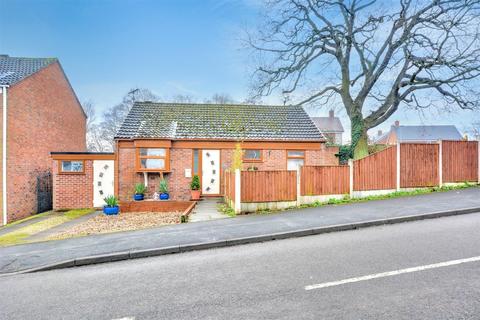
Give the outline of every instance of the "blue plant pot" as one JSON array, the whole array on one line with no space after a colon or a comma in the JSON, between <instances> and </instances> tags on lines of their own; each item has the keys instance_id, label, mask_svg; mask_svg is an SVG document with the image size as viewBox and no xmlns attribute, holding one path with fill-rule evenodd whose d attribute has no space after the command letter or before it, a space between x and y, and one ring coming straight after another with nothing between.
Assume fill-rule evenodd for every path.
<instances>
[{"instance_id":1,"label":"blue plant pot","mask_svg":"<svg viewBox=\"0 0 480 320\"><path fill-rule=\"evenodd\" d=\"M169 194L167 193L161 193L160 196L160 200L168 200L169 198Z\"/></svg>"},{"instance_id":2,"label":"blue plant pot","mask_svg":"<svg viewBox=\"0 0 480 320\"><path fill-rule=\"evenodd\" d=\"M112 207L104 206L103 209L103 213L107 215L117 215L119 212L119 206Z\"/></svg>"},{"instance_id":3,"label":"blue plant pot","mask_svg":"<svg viewBox=\"0 0 480 320\"><path fill-rule=\"evenodd\" d=\"M134 200L136 201L140 201L144 200L144 194L134 194Z\"/></svg>"}]
</instances>

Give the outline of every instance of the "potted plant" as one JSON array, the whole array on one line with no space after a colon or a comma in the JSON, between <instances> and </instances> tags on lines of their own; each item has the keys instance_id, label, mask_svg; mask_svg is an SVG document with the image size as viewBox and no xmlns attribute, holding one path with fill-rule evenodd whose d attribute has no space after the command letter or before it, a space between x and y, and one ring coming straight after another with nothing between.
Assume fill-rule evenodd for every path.
<instances>
[{"instance_id":1,"label":"potted plant","mask_svg":"<svg viewBox=\"0 0 480 320\"><path fill-rule=\"evenodd\" d=\"M161 179L163 180L160 180L159 188L160 196L160 200L168 200L169 198L168 189L168 185L166 180L165 179Z\"/></svg>"},{"instance_id":2,"label":"potted plant","mask_svg":"<svg viewBox=\"0 0 480 320\"><path fill-rule=\"evenodd\" d=\"M201 191L200 190L200 180L198 175L194 175L190 184L191 195L191 199L194 200L199 200L200 198Z\"/></svg>"},{"instance_id":3,"label":"potted plant","mask_svg":"<svg viewBox=\"0 0 480 320\"><path fill-rule=\"evenodd\" d=\"M104 200L106 204L103 208L103 213L107 215L117 215L119 212L118 200L115 196L111 195L104 198Z\"/></svg>"},{"instance_id":4,"label":"potted plant","mask_svg":"<svg viewBox=\"0 0 480 320\"><path fill-rule=\"evenodd\" d=\"M144 200L144 195L146 190L146 186L144 184L140 183L139 183L135 185L135 189L134 200L136 201L140 201Z\"/></svg>"}]
</instances>

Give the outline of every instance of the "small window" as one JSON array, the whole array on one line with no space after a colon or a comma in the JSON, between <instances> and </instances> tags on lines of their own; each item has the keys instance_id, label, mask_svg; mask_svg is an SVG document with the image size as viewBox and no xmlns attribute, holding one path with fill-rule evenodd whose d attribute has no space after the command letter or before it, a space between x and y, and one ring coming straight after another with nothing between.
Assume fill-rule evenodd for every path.
<instances>
[{"instance_id":1,"label":"small window","mask_svg":"<svg viewBox=\"0 0 480 320\"><path fill-rule=\"evenodd\" d=\"M246 151L245 149L243 156L243 160L246 162L257 162L262 161L262 151L257 149L247 149Z\"/></svg>"},{"instance_id":2,"label":"small window","mask_svg":"<svg viewBox=\"0 0 480 320\"><path fill-rule=\"evenodd\" d=\"M305 151L300 151L294 150L296 151L287 151L287 170L297 170L300 166L304 166L305 162Z\"/></svg>"},{"instance_id":3,"label":"small window","mask_svg":"<svg viewBox=\"0 0 480 320\"><path fill-rule=\"evenodd\" d=\"M76 160L74 161L70 160L62 160L60 164L60 172L65 173L83 173L84 171L84 162L81 160Z\"/></svg>"},{"instance_id":4,"label":"small window","mask_svg":"<svg viewBox=\"0 0 480 320\"><path fill-rule=\"evenodd\" d=\"M137 161L137 171L164 171L168 170L168 149L162 148L138 148L137 151L138 158Z\"/></svg>"},{"instance_id":5,"label":"small window","mask_svg":"<svg viewBox=\"0 0 480 320\"><path fill-rule=\"evenodd\" d=\"M199 151L198 149L194 149L193 152L193 175L199 175Z\"/></svg>"}]
</instances>

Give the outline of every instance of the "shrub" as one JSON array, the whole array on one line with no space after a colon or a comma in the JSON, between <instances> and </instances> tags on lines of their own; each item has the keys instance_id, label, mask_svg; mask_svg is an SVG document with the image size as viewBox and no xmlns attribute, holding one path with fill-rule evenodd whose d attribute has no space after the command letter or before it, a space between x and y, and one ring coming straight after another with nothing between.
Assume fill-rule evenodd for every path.
<instances>
[{"instance_id":1,"label":"shrub","mask_svg":"<svg viewBox=\"0 0 480 320\"><path fill-rule=\"evenodd\" d=\"M168 193L168 184L166 180L165 179L161 179L163 180L160 180L159 187L159 192L162 193Z\"/></svg>"},{"instance_id":2,"label":"shrub","mask_svg":"<svg viewBox=\"0 0 480 320\"><path fill-rule=\"evenodd\" d=\"M199 190L200 188L200 180L198 175L194 175L190 184L190 189L193 190Z\"/></svg>"},{"instance_id":3,"label":"shrub","mask_svg":"<svg viewBox=\"0 0 480 320\"><path fill-rule=\"evenodd\" d=\"M105 196L104 200L107 206L110 207L114 207L118 206L118 200L115 196L111 195L106 197Z\"/></svg>"},{"instance_id":4,"label":"shrub","mask_svg":"<svg viewBox=\"0 0 480 320\"><path fill-rule=\"evenodd\" d=\"M143 195L146 191L146 187L143 183L139 183L135 185L135 194L141 194Z\"/></svg>"}]
</instances>

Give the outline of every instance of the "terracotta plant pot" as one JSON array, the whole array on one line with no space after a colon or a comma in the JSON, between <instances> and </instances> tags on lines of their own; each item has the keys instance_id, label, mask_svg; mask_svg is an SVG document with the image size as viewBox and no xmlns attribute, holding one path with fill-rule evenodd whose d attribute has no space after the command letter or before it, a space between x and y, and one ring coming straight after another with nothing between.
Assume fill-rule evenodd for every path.
<instances>
[{"instance_id":1,"label":"terracotta plant pot","mask_svg":"<svg viewBox=\"0 0 480 320\"><path fill-rule=\"evenodd\" d=\"M201 191L199 190L191 190L191 200L198 200L200 199Z\"/></svg>"}]
</instances>

